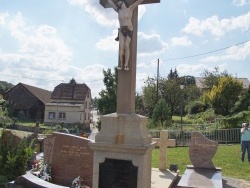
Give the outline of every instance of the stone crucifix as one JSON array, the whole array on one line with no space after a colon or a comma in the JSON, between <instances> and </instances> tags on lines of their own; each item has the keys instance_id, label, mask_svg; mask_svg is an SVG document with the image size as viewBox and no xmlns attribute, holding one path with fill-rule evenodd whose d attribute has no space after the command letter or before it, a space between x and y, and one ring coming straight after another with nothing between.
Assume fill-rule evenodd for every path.
<instances>
[{"instance_id":1,"label":"stone crucifix","mask_svg":"<svg viewBox=\"0 0 250 188\"><path fill-rule=\"evenodd\" d=\"M136 79L136 67L137 45L137 39L138 17L138 4L144 4L159 3L161 0L100 0L101 5L106 8L112 7L118 14L118 18L120 26L118 30L119 40L119 48L118 69L123 71L118 72L117 97L117 114L135 114L135 99L136 91L135 93Z\"/></svg>"}]
</instances>

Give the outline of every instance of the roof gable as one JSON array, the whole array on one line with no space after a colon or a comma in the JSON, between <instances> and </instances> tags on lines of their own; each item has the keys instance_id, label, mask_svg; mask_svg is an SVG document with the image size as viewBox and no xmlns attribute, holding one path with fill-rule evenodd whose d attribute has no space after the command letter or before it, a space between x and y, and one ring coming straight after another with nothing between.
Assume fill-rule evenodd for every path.
<instances>
[{"instance_id":1,"label":"roof gable","mask_svg":"<svg viewBox=\"0 0 250 188\"><path fill-rule=\"evenodd\" d=\"M27 90L34 96L43 103L45 104L50 100L51 94L53 92L46 90L36 87L21 83L18 84L5 93L5 95L9 95L7 94L11 92L11 91L17 87L22 86L20 87L24 87Z\"/></svg>"},{"instance_id":2,"label":"roof gable","mask_svg":"<svg viewBox=\"0 0 250 188\"><path fill-rule=\"evenodd\" d=\"M90 91L90 89L87 85L83 83L84 84L77 84L76 82L72 82L70 83L62 83L55 87L54 91L52 92L51 99L56 99L73 100L85 100L86 96Z\"/></svg>"}]
</instances>

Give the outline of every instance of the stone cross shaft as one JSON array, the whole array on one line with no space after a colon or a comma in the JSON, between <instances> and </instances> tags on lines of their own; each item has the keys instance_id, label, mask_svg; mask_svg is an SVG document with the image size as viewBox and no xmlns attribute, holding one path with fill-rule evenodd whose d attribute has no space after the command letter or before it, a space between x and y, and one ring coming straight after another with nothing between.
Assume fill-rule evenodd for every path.
<instances>
[{"instance_id":1,"label":"stone cross shaft","mask_svg":"<svg viewBox=\"0 0 250 188\"><path fill-rule=\"evenodd\" d=\"M119 70L118 73L117 96L117 114L134 114L135 112L135 100L136 90L135 92L136 86L136 72L137 42L137 38L138 18L138 7L134 9L132 20L133 28L133 35L132 40L130 44L130 54L129 61L128 66L129 64L129 71ZM104 7L106 8L110 8L111 7L107 1L108 0L100 0L100 4ZM142 4L160 3L160 0L144 0ZM133 4L137 0L126 0L126 1L129 5ZM117 3L117 0L113 0L114 3ZM119 57L118 60L119 61Z\"/></svg>"},{"instance_id":2,"label":"stone cross shaft","mask_svg":"<svg viewBox=\"0 0 250 188\"><path fill-rule=\"evenodd\" d=\"M159 161L159 170L166 170L167 154L167 148L168 146L172 146L174 145L175 147L175 141L174 139L170 140L168 138L168 131L166 130L162 130L160 133L160 138L159 143L160 141L159 146L160 146Z\"/></svg>"}]
</instances>

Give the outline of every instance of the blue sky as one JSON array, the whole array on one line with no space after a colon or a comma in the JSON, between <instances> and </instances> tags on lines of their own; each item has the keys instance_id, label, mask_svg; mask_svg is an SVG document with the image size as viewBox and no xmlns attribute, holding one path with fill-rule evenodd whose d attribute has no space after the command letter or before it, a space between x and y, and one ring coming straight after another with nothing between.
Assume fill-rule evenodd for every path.
<instances>
[{"instance_id":1,"label":"blue sky","mask_svg":"<svg viewBox=\"0 0 250 188\"><path fill-rule=\"evenodd\" d=\"M103 87L103 78L102 69L113 68L117 66L118 52L118 44L114 39L117 34L118 21L117 16L113 9L105 9L99 4L99 0L0 0L0 80L16 84L21 82L52 91L55 86L63 82L68 82L73 76L78 83L86 83L92 91L92 97L96 97ZM147 77L155 77L157 72L157 59L160 59L160 76L167 76L171 68L177 70L180 76L188 75L200 76L204 69L213 70L216 65L221 71L226 70L234 76L250 79L250 0L161 0L161 3L152 4L139 6L137 71L137 84L136 89L139 93ZM183 57L195 56L188 58Z\"/></svg>"}]
</instances>

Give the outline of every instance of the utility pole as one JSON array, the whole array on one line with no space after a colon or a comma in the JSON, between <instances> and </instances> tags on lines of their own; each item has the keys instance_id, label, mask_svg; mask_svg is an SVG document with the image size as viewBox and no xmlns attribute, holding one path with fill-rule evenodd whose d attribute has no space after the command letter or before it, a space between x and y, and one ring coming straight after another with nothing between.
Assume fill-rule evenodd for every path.
<instances>
[{"instance_id":1,"label":"utility pole","mask_svg":"<svg viewBox=\"0 0 250 188\"><path fill-rule=\"evenodd\" d=\"M157 91L156 96L156 101L157 99L156 104L158 101L158 94L159 86L158 88L159 76L159 59L157 59L157 89L156 93Z\"/></svg>"}]
</instances>

